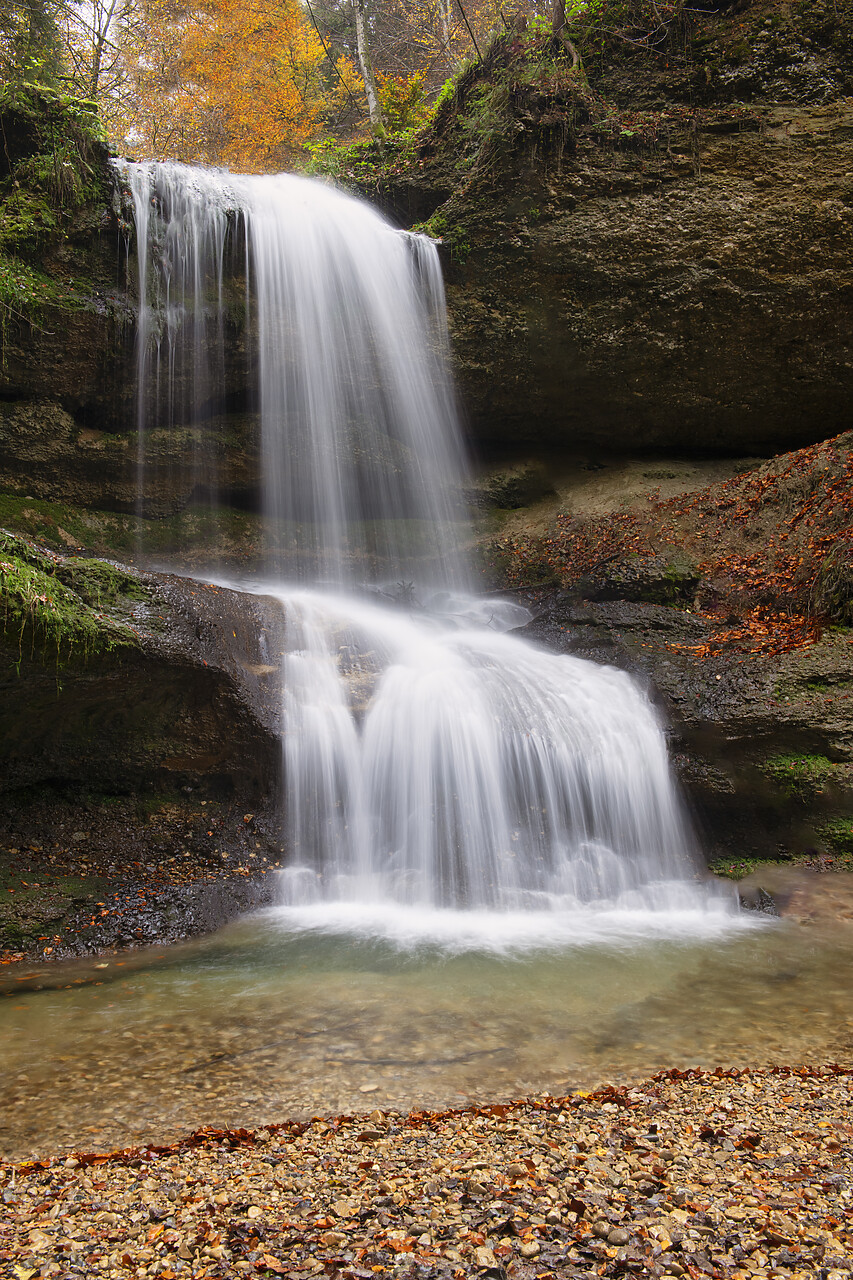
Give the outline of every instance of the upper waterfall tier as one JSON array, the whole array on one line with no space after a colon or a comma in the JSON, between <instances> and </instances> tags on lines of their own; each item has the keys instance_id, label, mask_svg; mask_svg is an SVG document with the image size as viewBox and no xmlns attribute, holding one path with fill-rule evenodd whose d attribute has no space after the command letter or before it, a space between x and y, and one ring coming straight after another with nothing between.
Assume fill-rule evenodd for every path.
<instances>
[{"instance_id":1,"label":"upper waterfall tier","mask_svg":"<svg viewBox=\"0 0 853 1280\"><path fill-rule=\"evenodd\" d=\"M397 231L369 206L325 184L291 175L252 177L152 162L122 166L134 203L138 250L140 459L146 435L159 430L188 430L203 440L203 424L222 412L229 393L223 384L223 279L244 273L246 408L258 413L262 467L262 506L276 532L268 552L270 567L283 576L344 583L372 577L393 582L416 574L437 584L459 582L454 522L460 518L464 463L451 384L447 373L443 286L435 247L429 239ZM212 493L208 450L199 443L196 490L201 495Z\"/></svg>"}]
</instances>

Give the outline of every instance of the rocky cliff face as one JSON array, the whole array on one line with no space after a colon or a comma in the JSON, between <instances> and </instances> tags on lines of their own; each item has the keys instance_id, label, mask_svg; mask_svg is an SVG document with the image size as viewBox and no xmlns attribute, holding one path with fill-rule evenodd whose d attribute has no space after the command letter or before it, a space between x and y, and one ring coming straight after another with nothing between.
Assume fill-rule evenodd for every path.
<instances>
[{"instance_id":1,"label":"rocky cliff face","mask_svg":"<svg viewBox=\"0 0 853 1280\"><path fill-rule=\"evenodd\" d=\"M279 668L263 656L282 647L275 640L284 623L279 602L180 577L146 574L95 559L60 555L0 531L0 578L5 606L0 636L1 744L5 765L0 790L7 794L24 787L76 786L114 793L200 787L241 798L244 804L275 793L278 773L280 698Z\"/></svg>"},{"instance_id":2,"label":"rocky cliff face","mask_svg":"<svg viewBox=\"0 0 853 1280\"><path fill-rule=\"evenodd\" d=\"M253 502L257 486L256 422L244 409L249 398L242 326L227 313L222 405L209 406L202 417L183 412L187 398L176 388L172 431L151 431L141 443L137 431L135 249L128 202L87 105L49 89L26 86L0 92L0 127L5 144L0 160L0 490L11 495L161 518L176 513L198 498L207 503L215 494L244 506ZM199 493L198 474L206 480Z\"/></svg>"},{"instance_id":3,"label":"rocky cliff face","mask_svg":"<svg viewBox=\"0 0 853 1280\"><path fill-rule=\"evenodd\" d=\"M429 181L443 194L454 166L457 186L425 225L446 239L451 330L458 375L476 439L483 448L515 448L519 442L562 448L770 451L825 437L848 426L853 369L853 146L851 5L746 3L659 21L646 4L602 6L597 20L580 16L571 32L585 69L524 31L507 34L492 67L469 73L421 149L416 177L388 179L390 207L428 207Z\"/></svg>"},{"instance_id":4,"label":"rocky cliff face","mask_svg":"<svg viewBox=\"0 0 853 1280\"><path fill-rule=\"evenodd\" d=\"M0 586L4 603L0 647L0 745L4 766L0 789L0 956L55 954L177 937L215 927L228 917L270 898L273 889L261 874L279 862L280 670L266 655L279 652L283 615L279 602L169 575L142 574L114 563L60 555L0 531Z\"/></svg>"},{"instance_id":5,"label":"rocky cliff face","mask_svg":"<svg viewBox=\"0 0 853 1280\"><path fill-rule=\"evenodd\" d=\"M477 438L487 447L523 440L544 445L761 451L821 438L847 426L853 371L853 276L850 257L853 208L853 112L847 104L808 109L768 108L757 127L710 120L696 136L694 156L642 159L615 153L578 158L522 198L540 203L494 225L487 210L458 218L473 240L466 262L453 271L448 292L458 374Z\"/></svg>"},{"instance_id":6,"label":"rocky cliff face","mask_svg":"<svg viewBox=\"0 0 853 1280\"><path fill-rule=\"evenodd\" d=\"M531 605L535 616L526 632L552 649L627 668L647 682L671 729L673 754L699 818L706 853L741 871L752 858L805 858L822 867L850 867L853 854L853 563L853 431L752 467L743 461L712 459L657 462L609 459L606 465L551 471L557 494L503 515L503 531L492 544L492 571Z\"/></svg>"}]
</instances>

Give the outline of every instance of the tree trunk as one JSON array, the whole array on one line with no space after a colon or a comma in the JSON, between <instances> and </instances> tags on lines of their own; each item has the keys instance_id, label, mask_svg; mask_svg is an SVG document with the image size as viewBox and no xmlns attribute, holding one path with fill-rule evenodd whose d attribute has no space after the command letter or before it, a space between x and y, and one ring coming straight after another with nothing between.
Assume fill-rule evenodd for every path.
<instances>
[{"instance_id":1,"label":"tree trunk","mask_svg":"<svg viewBox=\"0 0 853 1280\"><path fill-rule=\"evenodd\" d=\"M377 138L384 139L385 129L378 97L370 56L365 15L365 0L354 0L358 58L367 99L370 122L372 131Z\"/></svg>"},{"instance_id":2,"label":"tree trunk","mask_svg":"<svg viewBox=\"0 0 853 1280\"><path fill-rule=\"evenodd\" d=\"M441 35L444 49L450 59L450 47L452 27L452 0L440 0L439 10L440 14Z\"/></svg>"},{"instance_id":3,"label":"tree trunk","mask_svg":"<svg viewBox=\"0 0 853 1280\"><path fill-rule=\"evenodd\" d=\"M580 57L574 45L565 33L566 21L566 7L565 0L554 0L552 12L552 21L553 35L562 41L572 56L572 71L580 67Z\"/></svg>"}]
</instances>

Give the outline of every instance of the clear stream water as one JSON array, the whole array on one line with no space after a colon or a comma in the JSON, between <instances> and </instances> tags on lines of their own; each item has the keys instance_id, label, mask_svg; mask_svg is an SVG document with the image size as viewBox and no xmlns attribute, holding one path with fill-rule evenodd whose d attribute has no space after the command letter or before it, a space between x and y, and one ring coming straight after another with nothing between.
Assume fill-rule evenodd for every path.
<instances>
[{"instance_id":1,"label":"clear stream water","mask_svg":"<svg viewBox=\"0 0 853 1280\"><path fill-rule=\"evenodd\" d=\"M182 946L51 968L55 990L21 990L0 1002L0 1152L18 1157L60 1149L102 1149L174 1138L201 1125L262 1125L290 1117L394 1107L403 1111L586 1087L605 1081L641 1078L658 1068L851 1060L853 1013L849 978L853 964L853 878L825 875L807 887L822 902L833 892L832 919L764 921L744 913L736 925L722 911L687 904L682 911L543 913L458 912L335 904L273 908Z\"/></svg>"},{"instance_id":2,"label":"clear stream water","mask_svg":"<svg viewBox=\"0 0 853 1280\"><path fill-rule=\"evenodd\" d=\"M150 164L126 167L140 243L140 466L148 432L203 427L222 407L223 279L240 254L246 279L246 338L262 437L263 500L269 519L293 530L292 545L269 550L266 584L282 601L288 634L282 664L285 869L278 906L186 946L53 969L49 991L33 977L2 1002L0 1143L11 1156L61 1146L105 1146L166 1137L199 1124L254 1124L317 1111L427 1105L568 1088L672 1065L833 1057L850 1040L849 925L771 923L737 911L733 890L704 879L691 827L670 774L663 729L642 689L622 672L541 650L511 633L526 617L517 605L472 596L457 533L465 464L449 378L440 272L432 243L396 232L370 208L321 184L291 177L253 178ZM199 488L209 483L200 447Z\"/></svg>"}]
</instances>

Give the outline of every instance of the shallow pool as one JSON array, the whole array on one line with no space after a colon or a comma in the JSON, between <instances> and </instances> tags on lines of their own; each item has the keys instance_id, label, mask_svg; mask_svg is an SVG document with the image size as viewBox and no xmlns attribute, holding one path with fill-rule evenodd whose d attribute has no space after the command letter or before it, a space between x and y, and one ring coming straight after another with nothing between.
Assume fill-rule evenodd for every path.
<instances>
[{"instance_id":1,"label":"shallow pool","mask_svg":"<svg viewBox=\"0 0 853 1280\"><path fill-rule=\"evenodd\" d=\"M576 917L436 914L406 919L399 911L268 910L237 922L213 936L176 947L16 973L0 1003L0 1150L7 1159L65 1149L101 1149L173 1138L200 1125L251 1126L319 1112L456 1106L478 1099L567 1091L607 1080L634 1078L671 1066L850 1060L853 1041L853 890L847 877L790 875L783 889L794 914L781 920L718 912L584 914Z\"/></svg>"}]
</instances>

